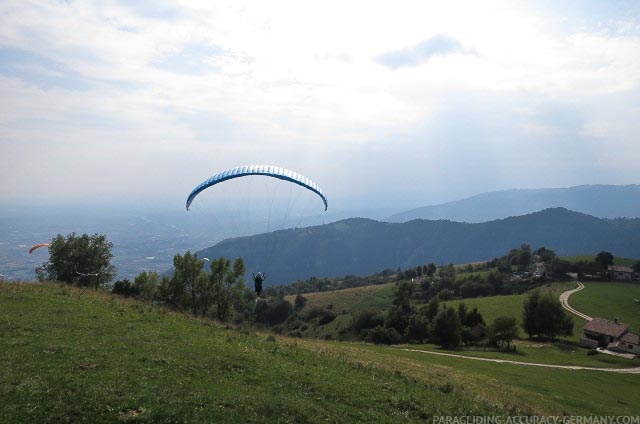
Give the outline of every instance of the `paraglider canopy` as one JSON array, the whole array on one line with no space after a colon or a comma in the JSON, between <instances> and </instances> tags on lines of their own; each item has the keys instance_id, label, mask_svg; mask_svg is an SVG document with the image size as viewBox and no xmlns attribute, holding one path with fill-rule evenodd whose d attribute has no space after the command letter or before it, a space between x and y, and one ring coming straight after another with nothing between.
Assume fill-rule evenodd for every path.
<instances>
[{"instance_id":1,"label":"paraglider canopy","mask_svg":"<svg viewBox=\"0 0 640 424\"><path fill-rule=\"evenodd\" d=\"M37 244L30 248L29 252L30 254L35 250L41 247L49 246L51 244L49 243L39 243L41 244Z\"/></svg>"},{"instance_id":2,"label":"paraglider canopy","mask_svg":"<svg viewBox=\"0 0 640 424\"><path fill-rule=\"evenodd\" d=\"M196 187L189 195L186 202L186 208L189 210L191 203L198 194L209 187L231 179L253 175L261 175L276 178L294 183L303 187L315 193L322 199L326 211L328 207L328 201L321 188L315 183L299 173L281 167L266 165L247 165L233 168L216 174Z\"/></svg>"}]
</instances>

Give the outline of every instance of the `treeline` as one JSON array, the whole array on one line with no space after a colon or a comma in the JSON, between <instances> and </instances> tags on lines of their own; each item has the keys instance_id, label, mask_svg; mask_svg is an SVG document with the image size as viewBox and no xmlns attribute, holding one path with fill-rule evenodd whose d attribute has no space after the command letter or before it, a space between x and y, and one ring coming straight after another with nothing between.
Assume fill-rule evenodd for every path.
<instances>
[{"instance_id":1,"label":"treeline","mask_svg":"<svg viewBox=\"0 0 640 424\"><path fill-rule=\"evenodd\" d=\"M132 281L125 279L116 281L112 288L112 293L160 303L180 311L192 313L194 316L209 317L224 321L232 320L241 322L252 317L254 312L255 294L245 284L244 277L247 269L241 257L232 261L226 258L219 258L209 262L188 251L185 255L176 254L173 261L174 269L172 277L160 276L154 272L142 272ZM205 268L208 263L209 269Z\"/></svg>"},{"instance_id":2,"label":"treeline","mask_svg":"<svg viewBox=\"0 0 640 424\"><path fill-rule=\"evenodd\" d=\"M322 292L375 285L384 284L396 281L397 271L390 269L386 269L378 273L368 276L363 277L352 275L347 275L341 278L322 278L312 277L306 280L299 280L287 285L276 285L265 288L265 293L269 296L281 296Z\"/></svg>"},{"instance_id":3,"label":"treeline","mask_svg":"<svg viewBox=\"0 0 640 424\"><path fill-rule=\"evenodd\" d=\"M295 311L292 305L284 299L284 294L280 292L265 298L258 298L253 290L249 289L245 283L246 268L242 257L232 261L226 258L218 258L211 261L207 259L199 259L197 255L188 251L184 256L178 254L174 256L174 268L172 277L164 276L160 277L154 272L141 272L132 282L126 279L117 281L112 287L112 293L128 297L133 297L158 303L183 312L189 312L195 316L206 317L225 322L243 323L264 325L268 327L278 325L290 318Z\"/></svg>"},{"instance_id":4,"label":"treeline","mask_svg":"<svg viewBox=\"0 0 640 424\"><path fill-rule=\"evenodd\" d=\"M460 303L457 308L450 307L436 297L425 303L416 302L417 284L409 281L403 281L396 284L392 306L387 310L365 309L355 313L352 317L350 324L342 329L338 337L342 340L360 340L377 344L421 343L433 343L447 349L454 348L463 345L467 347L476 346L510 349L512 341L517 338L520 326L530 337L553 339L573 333L573 321L563 310L558 300L548 294L544 295L535 290L525 302L521 325L516 317L504 316L498 317L490 323L486 323L480 311L475 308L469 310L465 303ZM296 296L294 310L287 319L278 323L271 329L292 336L302 337L304 331L314 325L318 326L328 324L338 316L330 307L325 308L315 307L308 310L303 309L306 299L300 294Z\"/></svg>"}]
</instances>

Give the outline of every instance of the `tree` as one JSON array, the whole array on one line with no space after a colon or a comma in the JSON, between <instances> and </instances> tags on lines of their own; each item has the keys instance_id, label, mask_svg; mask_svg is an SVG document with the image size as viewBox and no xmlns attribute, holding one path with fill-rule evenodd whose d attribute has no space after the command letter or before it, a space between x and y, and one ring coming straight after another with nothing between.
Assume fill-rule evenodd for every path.
<instances>
[{"instance_id":1,"label":"tree","mask_svg":"<svg viewBox=\"0 0 640 424\"><path fill-rule=\"evenodd\" d=\"M640 273L640 260L638 261L636 261L633 265L633 270L638 273Z\"/></svg>"},{"instance_id":2,"label":"tree","mask_svg":"<svg viewBox=\"0 0 640 424\"><path fill-rule=\"evenodd\" d=\"M439 280L439 285L441 289L452 289L455 287L456 277L456 272L455 267L451 264L447 265L447 266L439 268L438 272Z\"/></svg>"},{"instance_id":3,"label":"tree","mask_svg":"<svg viewBox=\"0 0 640 424\"><path fill-rule=\"evenodd\" d=\"M460 320L456 311L453 307L449 307L439 312L435 319L433 334L434 342L446 349L457 347L460 343L461 337L461 325Z\"/></svg>"},{"instance_id":4,"label":"tree","mask_svg":"<svg viewBox=\"0 0 640 424\"><path fill-rule=\"evenodd\" d=\"M255 307L255 316L256 322L272 325L280 324L288 319L292 312L292 306L290 302L280 298L263 301L258 301Z\"/></svg>"},{"instance_id":5,"label":"tree","mask_svg":"<svg viewBox=\"0 0 640 424\"><path fill-rule=\"evenodd\" d=\"M409 318L407 327L405 333L406 337L408 341L412 341L420 343L426 340L429 336L429 322L426 317L420 315L414 314Z\"/></svg>"},{"instance_id":6,"label":"tree","mask_svg":"<svg viewBox=\"0 0 640 424\"><path fill-rule=\"evenodd\" d=\"M217 302L216 314L219 320L224 321L228 320L230 306L234 292L233 288L240 283L244 284L244 276L246 272L246 267L242 258L238 257L234 262L232 267L230 260L226 258L219 258L214 260L211 264L211 273L210 280L214 289Z\"/></svg>"},{"instance_id":7,"label":"tree","mask_svg":"<svg viewBox=\"0 0 640 424\"><path fill-rule=\"evenodd\" d=\"M295 301L295 310L298 311L302 310L304 307L307 301L307 298L300 293L299 292L296 296Z\"/></svg>"},{"instance_id":8,"label":"tree","mask_svg":"<svg viewBox=\"0 0 640 424\"><path fill-rule=\"evenodd\" d=\"M386 327L395 328L400 334L404 333L407 326L409 317L414 313L414 309L411 300L414 289L414 284L409 281L403 281L398 283L395 290L393 304L387 314L387 318L385 323Z\"/></svg>"},{"instance_id":9,"label":"tree","mask_svg":"<svg viewBox=\"0 0 640 424\"><path fill-rule=\"evenodd\" d=\"M49 247L49 261L36 269L38 281L54 280L61 281L83 287L90 287L94 288L108 284L115 276L115 268L110 262L113 256L111 252L113 244L107 240L105 235L95 234L91 236L85 234L78 236L74 233L64 237L59 234L53 239Z\"/></svg>"},{"instance_id":10,"label":"tree","mask_svg":"<svg viewBox=\"0 0 640 424\"><path fill-rule=\"evenodd\" d=\"M433 320L437 315L440 309L440 305L437 297L433 297L429 302L424 309L424 314L425 314L429 321L434 321Z\"/></svg>"},{"instance_id":11,"label":"tree","mask_svg":"<svg viewBox=\"0 0 640 424\"><path fill-rule=\"evenodd\" d=\"M158 288L160 280L159 275L155 272L150 272L142 271L134 280L133 286L136 291L136 295L143 299L147 300L151 300L155 298Z\"/></svg>"},{"instance_id":12,"label":"tree","mask_svg":"<svg viewBox=\"0 0 640 424\"><path fill-rule=\"evenodd\" d=\"M509 349L511 343L518 335L517 321L515 317L505 316L499 316L491 323L490 329L493 340L499 345L507 344L507 349Z\"/></svg>"},{"instance_id":13,"label":"tree","mask_svg":"<svg viewBox=\"0 0 640 424\"><path fill-rule=\"evenodd\" d=\"M531 261L532 254L531 253L531 249L530 245L526 244L522 244L517 256L517 265L521 267L521 269L525 269L530 265Z\"/></svg>"},{"instance_id":14,"label":"tree","mask_svg":"<svg viewBox=\"0 0 640 424\"><path fill-rule=\"evenodd\" d=\"M541 295L539 291L535 291L529 296L524 305L523 320L522 326L527 334L531 337L547 337L554 339L558 336L568 336L573 334L573 322L570 316L566 314L559 301L550 294Z\"/></svg>"},{"instance_id":15,"label":"tree","mask_svg":"<svg viewBox=\"0 0 640 424\"><path fill-rule=\"evenodd\" d=\"M138 291L136 287L127 279L123 279L117 281L113 284L111 292L118 295L125 297L133 297L138 295Z\"/></svg>"},{"instance_id":16,"label":"tree","mask_svg":"<svg viewBox=\"0 0 640 424\"><path fill-rule=\"evenodd\" d=\"M196 287L196 282L199 276L203 271L204 265L204 261L198 259L197 254L192 254L188 250L184 256L177 254L173 258L174 270L172 281L173 294L180 298L181 302L185 301L187 296L190 297L190 306L194 316L197 315L198 301L198 289L201 287ZM172 300L177 302L177 298Z\"/></svg>"},{"instance_id":17,"label":"tree","mask_svg":"<svg viewBox=\"0 0 640 424\"><path fill-rule=\"evenodd\" d=\"M600 251L595 258L595 262L599 264L602 269L607 270L610 265L613 265L614 261L614 257L612 253L610 252L604 251Z\"/></svg>"}]
</instances>

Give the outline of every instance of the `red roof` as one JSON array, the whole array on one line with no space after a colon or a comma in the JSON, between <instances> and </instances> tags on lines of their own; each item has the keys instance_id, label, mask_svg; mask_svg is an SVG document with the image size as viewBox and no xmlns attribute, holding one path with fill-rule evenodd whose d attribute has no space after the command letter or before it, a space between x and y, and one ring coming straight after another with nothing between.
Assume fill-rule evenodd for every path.
<instances>
[{"instance_id":1,"label":"red roof","mask_svg":"<svg viewBox=\"0 0 640 424\"><path fill-rule=\"evenodd\" d=\"M622 324L611 321L604 319L598 318L594 318L586 324L584 328L585 331L588 331L618 338L624 334L629 328L628 324Z\"/></svg>"}]
</instances>

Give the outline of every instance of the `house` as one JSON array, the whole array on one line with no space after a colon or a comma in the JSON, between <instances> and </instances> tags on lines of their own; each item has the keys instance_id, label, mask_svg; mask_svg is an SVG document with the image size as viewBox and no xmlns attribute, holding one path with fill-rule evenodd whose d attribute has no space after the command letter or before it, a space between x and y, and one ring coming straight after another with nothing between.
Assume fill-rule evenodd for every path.
<instances>
[{"instance_id":1,"label":"house","mask_svg":"<svg viewBox=\"0 0 640 424\"><path fill-rule=\"evenodd\" d=\"M605 347L612 350L640 355L640 338L639 336L629 332L629 328L628 324L621 323L600 318L594 318L585 325L580 343L581 346L590 348Z\"/></svg>"},{"instance_id":2,"label":"house","mask_svg":"<svg viewBox=\"0 0 640 424\"><path fill-rule=\"evenodd\" d=\"M627 353L631 353L636 355L640 355L640 336L630 333L626 333L617 341L609 344L606 348L610 350L619 351Z\"/></svg>"},{"instance_id":3,"label":"house","mask_svg":"<svg viewBox=\"0 0 640 424\"><path fill-rule=\"evenodd\" d=\"M626 266L615 265L611 265L607 268L612 278L616 280L628 280L626 281L634 280L638 280L640 276L630 267Z\"/></svg>"}]
</instances>

